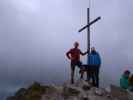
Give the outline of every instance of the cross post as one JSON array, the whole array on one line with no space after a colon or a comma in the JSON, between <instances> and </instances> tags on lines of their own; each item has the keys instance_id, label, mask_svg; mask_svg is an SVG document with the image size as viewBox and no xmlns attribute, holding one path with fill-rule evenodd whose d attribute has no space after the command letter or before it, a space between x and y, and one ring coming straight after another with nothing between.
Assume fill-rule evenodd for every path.
<instances>
[{"instance_id":1,"label":"cross post","mask_svg":"<svg viewBox=\"0 0 133 100\"><path fill-rule=\"evenodd\" d=\"M90 53L90 26L88 26L87 29L87 48ZM91 24L90 23L90 8L87 8L87 25Z\"/></svg>"}]
</instances>

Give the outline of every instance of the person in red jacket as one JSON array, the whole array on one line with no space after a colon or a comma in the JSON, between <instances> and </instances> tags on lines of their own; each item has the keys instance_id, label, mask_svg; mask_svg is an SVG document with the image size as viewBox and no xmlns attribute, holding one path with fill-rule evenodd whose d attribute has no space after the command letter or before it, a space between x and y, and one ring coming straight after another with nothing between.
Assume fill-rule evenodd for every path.
<instances>
[{"instance_id":1,"label":"person in red jacket","mask_svg":"<svg viewBox=\"0 0 133 100\"><path fill-rule=\"evenodd\" d=\"M85 55L89 52L88 51L84 53L82 52L81 51L78 47L79 47L79 43L77 42L74 43L74 48L70 49L66 54L67 58L71 60L71 82L73 85L74 81L74 76L75 68L77 65L80 69L81 68L82 62L80 60L80 55ZM82 73L81 76L82 77L83 77Z\"/></svg>"},{"instance_id":2,"label":"person in red jacket","mask_svg":"<svg viewBox=\"0 0 133 100\"><path fill-rule=\"evenodd\" d=\"M130 84L129 89L132 93L133 91L133 73L129 78L129 86Z\"/></svg>"}]
</instances>

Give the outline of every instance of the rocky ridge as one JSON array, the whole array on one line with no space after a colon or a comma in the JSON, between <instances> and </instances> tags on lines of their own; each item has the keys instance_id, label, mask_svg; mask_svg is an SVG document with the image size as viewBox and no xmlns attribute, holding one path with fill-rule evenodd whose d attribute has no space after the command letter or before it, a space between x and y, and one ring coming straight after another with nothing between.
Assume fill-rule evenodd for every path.
<instances>
[{"instance_id":1,"label":"rocky ridge","mask_svg":"<svg viewBox=\"0 0 133 100\"><path fill-rule=\"evenodd\" d=\"M120 88L116 86L112 85L108 88L99 88L93 87L85 81L83 80L79 80L74 84L72 85L67 82L62 85L63 86L47 85L41 85L40 83L36 82L35 82L30 86L27 88L22 88L17 91L14 96L11 96L6 99L9 100L133 100L133 94L127 91L123 90Z\"/></svg>"}]
</instances>

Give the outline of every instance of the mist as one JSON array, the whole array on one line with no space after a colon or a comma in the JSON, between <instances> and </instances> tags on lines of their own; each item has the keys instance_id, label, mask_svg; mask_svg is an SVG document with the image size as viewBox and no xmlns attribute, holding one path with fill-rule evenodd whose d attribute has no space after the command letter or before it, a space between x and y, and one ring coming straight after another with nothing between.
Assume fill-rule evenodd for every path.
<instances>
[{"instance_id":1,"label":"mist","mask_svg":"<svg viewBox=\"0 0 133 100\"><path fill-rule=\"evenodd\" d=\"M65 53L71 48L72 48L75 41L79 41L81 50L86 51L87 43L87 37L86 30L78 34L78 30L82 27L87 24L87 9L90 5L88 0L25 0L1 0L0 3L0 81L0 86L1 88L0 93L0 97L4 98L3 96L11 93L21 87L30 84L34 81L38 81L45 84L61 84L66 81L69 80L70 68L69 64L70 62L66 57ZM124 70L128 69L133 72L133 64L132 62L133 56L132 52L133 48L133 39L132 41L133 33L132 35L133 30L132 25L133 27L133 6L132 8L133 1L129 0L124 1L120 0L91 0L91 21L101 15L102 19L93 25L91 27L91 46L95 46L97 51L100 53L102 59L102 63L100 76L100 80L103 86L107 86L111 84L119 85L119 80L120 76ZM81 58L83 63L86 63L86 56ZM77 79L78 77L78 73L76 73ZM78 72L78 68L76 71Z\"/></svg>"}]
</instances>

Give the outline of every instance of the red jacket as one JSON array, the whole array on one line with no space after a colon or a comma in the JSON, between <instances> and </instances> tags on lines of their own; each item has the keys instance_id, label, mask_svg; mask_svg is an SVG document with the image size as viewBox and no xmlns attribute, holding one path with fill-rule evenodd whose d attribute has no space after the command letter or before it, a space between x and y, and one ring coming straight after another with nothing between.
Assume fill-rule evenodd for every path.
<instances>
[{"instance_id":1,"label":"red jacket","mask_svg":"<svg viewBox=\"0 0 133 100\"><path fill-rule=\"evenodd\" d=\"M133 75L131 75L131 77L129 79L129 83L132 87L133 85Z\"/></svg>"},{"instance_id":2,"label":"red jacket","mask_svg":"<svg viewBox=\"0 0 133 100\"><path fill-rule=\"evenodd\" d=\"M71 61L78 62L76 61L80 61L80 54L83 55L84 55L88 52L85 53L82 53L80 49L76 48L73 48L69 50L66 54L69 59L71 59Z\"/></svg>"}]
</instances>

